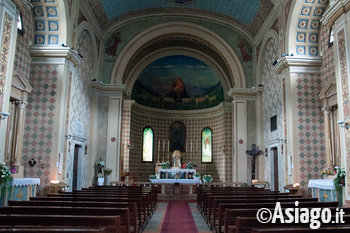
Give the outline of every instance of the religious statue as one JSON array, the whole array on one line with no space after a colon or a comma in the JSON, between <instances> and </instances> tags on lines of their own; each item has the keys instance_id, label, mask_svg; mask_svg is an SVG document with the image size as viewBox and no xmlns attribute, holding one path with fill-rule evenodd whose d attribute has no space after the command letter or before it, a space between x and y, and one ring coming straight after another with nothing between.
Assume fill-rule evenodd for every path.
<instances>
[{"instance_id":1,"label":"religious statue","mask_svg":"<svg viewBox=\"0 0 350 233\"><path fill-rule=\"evenodd\" d=\"M98 177L104 177L104 169L105 165L104 161L102 157L100 157L100 159L97 165L98 165Z\"/></svg>"},{"instance_id":2,"label":"religious statue","mask_svg":"<svg viewBox=\"0 0 350 233\"><path fill-rule=\"evenodd\" d=\"M179 150L175 150L172 156L173 158L173 165L172 169L180 169L181 167L181 152Z\"/></svg>"}]
</instances>

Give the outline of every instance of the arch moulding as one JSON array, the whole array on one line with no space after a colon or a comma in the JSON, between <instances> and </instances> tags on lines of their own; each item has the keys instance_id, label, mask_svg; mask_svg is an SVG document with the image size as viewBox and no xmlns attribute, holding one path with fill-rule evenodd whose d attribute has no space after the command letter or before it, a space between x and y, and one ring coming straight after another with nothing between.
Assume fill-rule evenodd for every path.
<instances>
[{"instance_id":1,"label":"arch moulding","mask_svg":"<svg viewBox=\"0 0 350 233\"><path fill-rule=\"evenodd\" d=\"M160 37L165 38L168 36L170 38L177 34L196 39L201 41L210 47L215 48L216 52L220 55L225 62L230 74L234 87L241 88L246 88L246 81L242 65L238 57L227 42L215 33L203 27L194 24L182 22L172 22L163 24L152 27L136 36L127 44L118 57L113 67L111 78L111 84L128 84L133 83L131 80L127 80L123 83L123 79L127 76L126 71L128 65L143 47L153 41Z\"/></svg>"}]
</instances>

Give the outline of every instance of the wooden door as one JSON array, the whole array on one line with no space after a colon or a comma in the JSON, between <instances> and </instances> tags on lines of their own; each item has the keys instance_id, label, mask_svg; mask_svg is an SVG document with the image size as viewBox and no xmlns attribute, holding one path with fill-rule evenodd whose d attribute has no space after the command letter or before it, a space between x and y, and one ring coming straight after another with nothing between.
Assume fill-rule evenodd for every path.
<instances>
[{"instance_id":1,"label":"wooden door","mask_svg":"<svg viewBox=\"0 0 350 233\"><path fill-rule=\"evenodd\" d=\"M279 178L278 173L279 175L278 168L278 152L277 147L273 147L275 148L272 148L274 163L273 162L274 166L274 190L277 191L279 190L279 184L278 182Z\"/></svg>"},{"instance_id":2,"label":"wooden door","mask_svg":"<svg viewBox=\"0 0 350 233\"><path fill-rule=\"evenodd\" d=\"M78 174L79 176L78 172L79 156L79 152L82 147L83 146L77 145L75 145L74 150L74 154L73 171L73 185L72 190L77 190L77 184Z\"/></svg>"}]
</instances>

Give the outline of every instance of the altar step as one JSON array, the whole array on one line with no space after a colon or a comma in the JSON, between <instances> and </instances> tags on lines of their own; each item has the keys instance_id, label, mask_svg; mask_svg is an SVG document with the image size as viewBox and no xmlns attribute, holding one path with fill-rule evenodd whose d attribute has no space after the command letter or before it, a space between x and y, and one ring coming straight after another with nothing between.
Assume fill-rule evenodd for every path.
<instances>
[{"instance_id":1,"label":"altar step","mask_svg":"<svg viewBox=\"0 0 350 233\"><path fill-rule=\"evenodd\" d=\"M196 186L192 186L192 194L190 188L191 190L190 185L182 184L163 184L159 186L158 200L183 200L196 201L197 199L196 190ZM162 191L162 185L164 186L163 189L163 194Z\"/></svg>"}]
</instances>

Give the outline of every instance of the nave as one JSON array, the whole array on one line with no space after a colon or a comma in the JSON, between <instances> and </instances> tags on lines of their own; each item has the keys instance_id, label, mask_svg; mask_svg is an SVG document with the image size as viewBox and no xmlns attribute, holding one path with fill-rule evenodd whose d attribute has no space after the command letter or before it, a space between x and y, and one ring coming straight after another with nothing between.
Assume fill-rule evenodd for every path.
<instances>
[{"instance_id":1,"label":"nave","mask_svg":"<svg viewBox=\"0 0 350 233\"><path fill-rule=\"evenodd\" d=\"M311 208L327 209L330 211L328 224L323 220L320 228L314 232L350 232L350 208L341 208L343 212L342 219L345 223L339 223L339 210L339 202L319 202L317 198L305 197L299 194L293 194L253 187L228 187L198 186L196 190L197 196L197 201L179 200L162 201L157 198L159 189L155 186L98 186L86 188L72 192L62 192L58 194L49 194L45 197L31 197L29 201L9 201L8 206L0 208L0 232L66 232L123 233L133 232L138 233L172 233L176 232L187 233L199 233L214 232L218 233L239 232L261 233L284 232L309 232L314 225L314 220L320 220L320 215L313 219L304 216L304 221L300 219L300 223L293 222L283 223L281 217L287 219L288 215L285 211L275 223L262 223L258 218L259 209L264 208L274 213L277 203L281 203L281 212L288 208L303 207L302 211L312 213Z\"/></svg>"}]
</instances>

